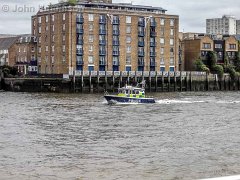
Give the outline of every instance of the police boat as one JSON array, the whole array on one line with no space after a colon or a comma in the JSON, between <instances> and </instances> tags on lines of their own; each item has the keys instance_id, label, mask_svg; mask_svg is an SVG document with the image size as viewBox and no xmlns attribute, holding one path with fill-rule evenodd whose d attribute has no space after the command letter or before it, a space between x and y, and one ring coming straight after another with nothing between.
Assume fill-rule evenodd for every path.
<instances>
[{"instance_id":1,"label":"police boat","mask_svg":"<svg viewBox=\"0 0 240 180\"><path fill-rule=\"evenodd\" d=\"M144 85L145 84L141 83L142 84L142 88L138 87L139 86L133 87L135 86L131 86L125 85L127 86L118 89L118 94L116 95L109 95L106 91L104 96L108 103L108 104L125 103L155 103L155 99L151 97L146 97L145 94L145 90Z\"/></svg>"}]
</instances>

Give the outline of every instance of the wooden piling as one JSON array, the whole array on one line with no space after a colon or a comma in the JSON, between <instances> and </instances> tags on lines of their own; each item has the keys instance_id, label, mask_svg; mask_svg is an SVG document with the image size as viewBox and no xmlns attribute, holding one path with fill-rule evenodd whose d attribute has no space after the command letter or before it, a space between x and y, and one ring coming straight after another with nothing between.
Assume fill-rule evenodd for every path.
<instances>
[{"instance_id":1,"label":"wooden piling","mask_svg":"<svg viewBox=\"0 0 240 180\"><path fill-rule=\"evenodd\" d=\"M180 71L180 92L182 92L183 88L183 87L182 84L183 86L182 81L182 71Z\"/></svg>"}]
</instances>

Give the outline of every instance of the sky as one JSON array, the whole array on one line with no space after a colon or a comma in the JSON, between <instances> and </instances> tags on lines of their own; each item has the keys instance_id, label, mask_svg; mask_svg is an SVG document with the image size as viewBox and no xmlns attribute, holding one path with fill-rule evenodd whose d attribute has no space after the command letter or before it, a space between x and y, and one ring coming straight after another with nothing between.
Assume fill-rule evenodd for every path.
<instances>
[{"instance_id":1,"label":"sky","mask_svg":"<svg viewBox=\"0 0 240 180\"><path fill-rule=\"evenodd\" d=\"M166 14L179 15L180 21L180 26L179 31L184 32L194 32L205 33L205 23L206 19L211 18L219 18L223 15L234 15L238 19L240 19L240 1L232 0L221 0L215 1L203 0L199 1L195 0L152 0L148 1L144 0L113 0L114 3L122 2L127 3L131 2L136 5L145 5L152 6L161 7L167 10ZM36 14L40 6L52 4L56 3L60 0L0 0L0 34L27 34L31 33L31 16Z\"/></svg>"}]
</instances>

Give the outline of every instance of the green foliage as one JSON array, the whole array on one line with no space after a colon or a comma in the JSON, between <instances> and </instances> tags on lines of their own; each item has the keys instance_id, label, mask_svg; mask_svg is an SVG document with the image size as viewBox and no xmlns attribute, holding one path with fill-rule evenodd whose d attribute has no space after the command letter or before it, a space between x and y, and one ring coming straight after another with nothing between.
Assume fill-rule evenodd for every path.
<instances>
[{"instance_id":1,"label":"green foliage","mask_svg":"<svg viewBox=\"0 0 240 180\"><path fill-rule=\"evenodd\" d=\"M227 54L225 52L224 57L224 65L225 67L229 65L230 63L229 62L229 58Z\"/></svg>"},{"instance_id":2,"label":"green foliage","mask_svg":"<svg viewBox=\"0 0 240 180\"><path fill-rule=\"evenodd\" d=\"M237 52L236 57L234 61L235 70L238 72L240 72L240 52Z\"/></svg>"},{"instance_id":3,"label":"green foliage","mask_svg":"<svg viewBox=\"0 0 240 180\"><path fill-rule=\"evenodd\" d=\"M197 59L195 62L195 67L196 71L201 71L209 73L210 71L208 67L203 63L201 59Z\"/></svg>"},{"instance_id":4,"label":"green foliage","mask_svg":"<svg viewBox=\"0 0 240 180\"><path fill-rule=\"evenodd\" d=\"M6 77L16 76L18 73L18 71L16 67L13 67L7 66L6 65L1 68L4 70L2 70L4 74L5 78Z\"/></svg>"},{"instance_id":5,"label":"green foliage","mask_svg":"<svg viewBox=\"0 0 240 180\"><path fill-rule=\"evenodd\" d=\"M216 65L217 61L217 56L216 52L211 51L209 52L208 53L208 59L210 68L212 68Z\"/></svg>"},{"instance_id":6,"label":"green foliage","mask_svg":"<svg viewBox=\"0 0 240 180\"><path fill-rule=\"evenodd\" d=\"M69 5L74 6L76 5L77 1L78 0L68 0Z\"/></svg>"},{"instance_id":7,"label":"green foliage","mask_svg":"<svg viewBox=\"0 0 240 180\"><path fill-rule=\"evenodd\" d=\"M229 65L225 67L225 72L229 73L231 78L231 79L235 80L237 75L236 71L233 65Z\"/></svg>"},{"instance_id":8,"label":"green foliage","mask_svg":"<svg viewBox=\"0 0 240 180\"><path fill-rule=\"evenodd\" d=\"M220 65L214 65L212 68L212 70L216 72L220 78L222 78L224 73L224 68Z\"/></svg>"}]
</instances>

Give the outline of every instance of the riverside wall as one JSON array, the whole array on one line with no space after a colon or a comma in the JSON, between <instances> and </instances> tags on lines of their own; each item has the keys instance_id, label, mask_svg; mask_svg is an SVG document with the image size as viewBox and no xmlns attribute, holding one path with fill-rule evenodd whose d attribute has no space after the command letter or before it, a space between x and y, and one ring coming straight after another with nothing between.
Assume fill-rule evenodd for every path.
<instances>
[{"instance_id":1,"label":"riverside wall","mask_svg":"<svg viewBox=\"0 0 240 180\"><path fill-rule=\"evenodd\" d=\"M237 78L233 81L228 74L224 74L223 78L219 78L216 74L207 74L204 72L94 72L96 71L90 72L86 71L77 73L72 76L67 75L62 78L49 78L38 77L24 78L4 78L3 88L7 91L24 92L46 92L69 93L79 92L86 93L100 93L105 91L112 92L116 92L118 88L123 86L127 84L130 85L135 85L145 79L146 85L146 92L172 92L195 91L225 91L240 90L240 78Z\"/></svg>"}]
</instances>

